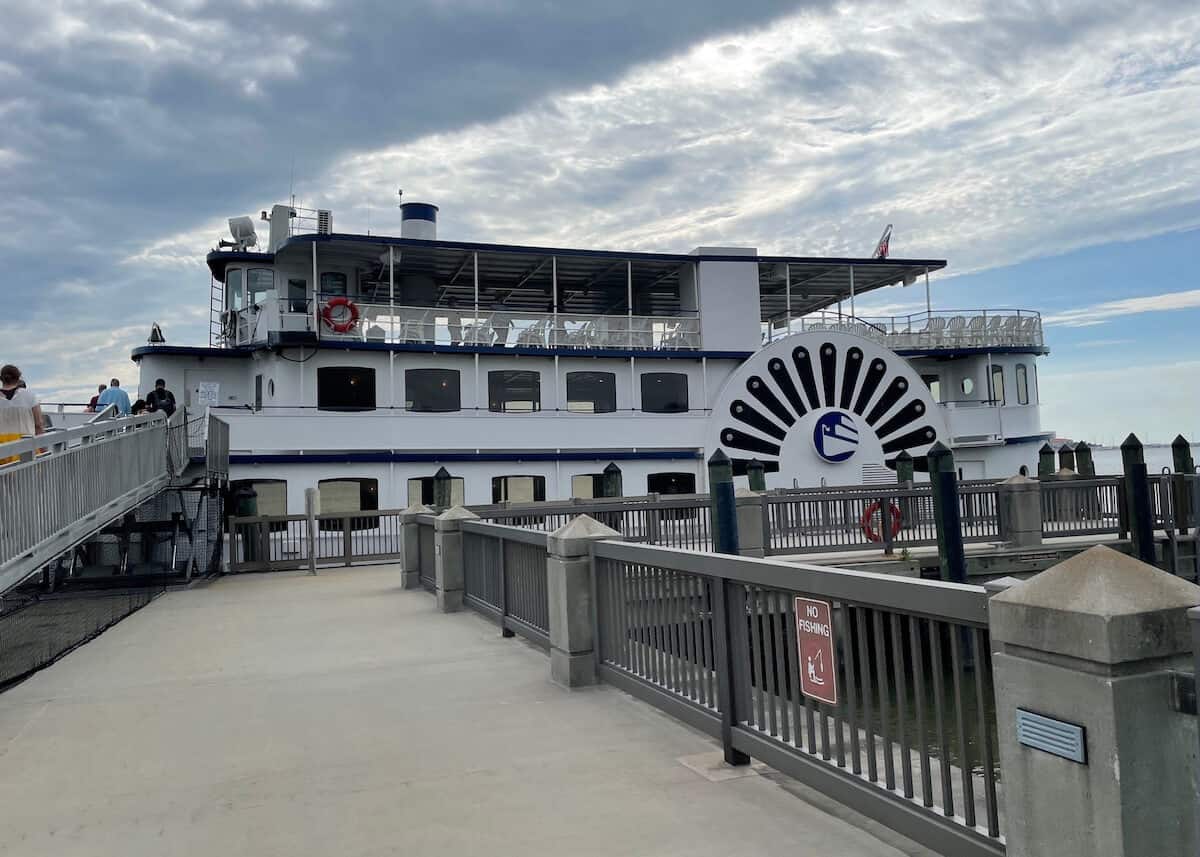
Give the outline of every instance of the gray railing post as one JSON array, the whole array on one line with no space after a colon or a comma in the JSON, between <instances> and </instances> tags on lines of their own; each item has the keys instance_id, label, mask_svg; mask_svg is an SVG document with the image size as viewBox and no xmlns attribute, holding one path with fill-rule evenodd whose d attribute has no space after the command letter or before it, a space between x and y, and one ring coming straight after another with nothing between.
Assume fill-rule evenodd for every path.
<instances>
[{"instance_id":1,"label":"gray railing post","mask_svg":"<svg viewBox=\"0 0 1200 857\"><path fill-rule=\"evenodd\" d=\"M352 540L353 526L353 518L344 515L341 521L342 529L343 553L343 561L345 566L348 567L352 565L353 553L353 544Z\"/></svg>"},{"instance_id":2,"label":"gray railing post","mask_svg":"<svg viewBox=\"0 0 1200 857\"><path fill-rule=\"evenodd\" d=\"M758 459L754 458L747 465L747 473L749 489L756 492L762 492L767 491L765 477L765 467Z\"/></svg>"},{"instance_id":3,"label":"gray railing post","mask_svg":"<svg viewBox=\"0 0 1200 857\"><path fill-rule=\"evenodd\" d=\"M591 555L591 544L598 540L622 538L618 532L586 515L579 515L547 536L547 559L546 566L550 646L550 678L556 684L569 688L591 685L597 682L597 642L594 559Z\"/></svg>"},{"instance_id":4,"label":"gray railing post","mask_svg":"<svg viewBox=\"0 0 1200 857\"><path fill-rule=\"evenodd\" d=\"M733 482L731 461L719 447L712 455L708 462L710 494L710 521L714 552L737 555L739 550L739 539L735 492Z\"/></svg>"},{"instance_id":5,"label":"gray railing post","mask_svg":"<svg viewBox=\"0 0 1200 857\"><path fill-rule=\"evenodd\" d=\"M1056 471L1055 451L1047 441L1039 450L1038 461L1038 479L1053 477Z\"/></svg>"},{"instance_id":6,"label":"gray railing post","mask_svg":"<svg viewBox=\"0 0 1200 857\"><path fill-rule=\"evenodd\" d=\"M767 545L764 540L766 511L764 507L765 496L754 491L740 488L735 490L736 521L738 540L738 555L764 558Z\"/></svg>"},{"instance_id":7,"label":"gray railing post","mask_svg":"<svg viewBox=\"0 0 1200 857\"><path fill-rule=\"evenodd\" d=\"M477 515L462 506L455 506L443 512L435 518L435 574L437 607L442 612L456 612L462 608L465 581L461 521L478 519Z\"/></svg>"},{"instance_id":8,"label":"gray railing post","mask_svg":"<svg viewBox=\"0 0 1200 857\"><path fill-rule=\"evenodd\" d=\"M623 478L621 468L611 461L604 469L602 473L602 496L606 498L617 498L623 496Z\"/></svg>"},{"instance_id":9,"label":"gray railing post","mask_svg":"<svg viewBox=\"0 0 1200 857\"><path fill-rule=\"evenodd\" d=\"M1179 534L1186 534L1193 525L1192 516L1193 512L1188 489L1188 480L1183 476L1195 473L1195 465L1189 442L1180 433L1172 443L1173 469L1177 475L1173 481L1173 492L1175 499L1175 516ZM1200 549L1199 541L1196 549Z\"/></svg>"},{"instance_id":10,"label":"gray railing post","mask_svg":"<svg viewBox=\"0 0 1200 857\"><path fill-rule=\"evenodd\" d=\"M440 513L450 508L452 504L452 476L443 465L438 469L433 478L433 508Z\"/></svg>"},{"instance_id":11,"label":"gray railing post","mask_svg":"<svg viewBox=\"0 0 1200 857\"><path fill-rule=\"evenodd\" d=\"M1004 781L1007 851L1008 857L1074 857L1196 854L1198 790L1194 767L1197 751L1196 716L1171 709L1172 669L1186 666L1194 646L1187 610L1200 602L1200 588L1108 548L1097 546L991 597L989 604L999 748Z\"/></svg>"},{"instance_id":12,"label":"gray railing post","mask_svg":"<svg viewBox=\"0 0 1200 857\"><path fill-rule=\"evenodd\" d=\"M941 579L961 583L966 581L966 567L959 504L957 476L952 452L939 441L927 452L934 505L934 509Z\"/></svg>"},{"instance_id":13,"label":"gray railing post","mask_svg":"<svg viewBox=\"0 0 1200 857\"><path fill-rule=\"evenodd\" d=\"M402 589L415 589L420 587L420 533L417 515L432 513L433 509L420 503L414 503L403 510L400 516L401 525L402 550L401 555Z\"/></svg>"},{"instance_id":14,"label":"gray railing post","mask_svg":"<svg viewBox=\"0 0 1200 857\"><path fill-rule=\"evenodd\" d=\"M1121 449L1130 537L1134 556L1145 562L1153 564L1156 558L1154 535L1154 523L1147 469L1145 464L1143 447L1139 439L1132 432L1121 445Z\"/></svg>"},{"instance_id":15,"label":"gray railing post","mask_svg":"<svg viewBox=\"0 0 1200 857\"><path fill-rule=\"evenodd\" d=\"M1041 545L1043 536L1041 485L1039 481L1025 476L1016 475L997 484L999 527L999 538L1015 547L1028 547Z\"/></svg>"},{"instance_id":16,"label":"gray railing post","mask_svg":"<svg viewBox=\"0 0 1200 857\"><path fill-rule=\"evenodd\" d=\"M305 489L305 519L306 549L309 575L317 575L316 565L317 543L318 534L317 529L318 525L316 517L320 512L320 497L318 488L312 487Z\"/></svg>"}]
</instances>

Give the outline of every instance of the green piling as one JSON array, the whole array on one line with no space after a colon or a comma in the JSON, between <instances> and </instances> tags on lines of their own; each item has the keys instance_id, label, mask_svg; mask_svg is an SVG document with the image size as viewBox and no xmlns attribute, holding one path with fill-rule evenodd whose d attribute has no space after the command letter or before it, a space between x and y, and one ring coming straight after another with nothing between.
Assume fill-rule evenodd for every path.
<instances>
[{"instance_id":1,"label":"green piling","mask_svg":"<svg viewBox=\"0 0 1200 857\"><path fill-rule=\"evenodd\" d=\"M1090 445L1085 441L1080 441L1075 447L1075 455L1077 471L1081 477L1088 478L1093 478L1096 474L1092 451Z\"/></svg>"},{"instance_id":2,"label":"green piling","mask_svg":"<svg viewBox=\"0 0 1200 857\"><path fill-rule=\"evenodd\" d=\"M1120 446L1124 475L1123 479L1133 556L1151 565L1155 564L1154 524L1147 470L1144 458L1144 449L1139 439L1132 432Z\"/></svg>"},{"instance_id":3,"label":"green piling","mask_svg":"<svg viewBox=\"0 0 1200 857\"><path fill-rule=\"evenodd\" d=\"M941 579L961 583L966 583L966 569L958 495L957 475L952 452L942 442L936 442L928 453L929 469L933 492L935 516Z\"/></svg>"},{"instance_id":4,"label":"green piling","mask_svg":"<svg viewBox=\"0 0 1200 857\"><path fill-rule=\"evenodd\" d=\"M1041 479L1051 477L1056 473L1056 457L1054 449L1047 441L1039 450L1038 465L1038 478Z\"/></svg>"},{"instance_id":5,"label":"green piling","mask_svg":"<svg viewBox=\"0 0 1200 857\"><path fill-rule=\"evenodd\" d=\"M621 469L614 462L610 462L604 469L602 475L602 496L605 498L618 498L623 496L623 478Z\"/></svg>"},{"instance_id":6,"label":"green piling","mask_svg":"<svg viewBox=\"0 0 1200 857\"><path fill-rule=\"evenodd\" d=\"M749 461L747 465L747 474L750 490L758 492L766 491L765 472L765 467L758 459L754 458Z\"/></svg>"},{"instance_id":7,"label":"green piling","mask_svg":"<svg viewBox=\"0 0 1200 857\"><path fill-rule=\"evenodd\" d=\"M443 465L434 475L433 498L433 505L435 510L440 512L450 508L452 493L452 476Z\"/></svg>"}]
</instances>

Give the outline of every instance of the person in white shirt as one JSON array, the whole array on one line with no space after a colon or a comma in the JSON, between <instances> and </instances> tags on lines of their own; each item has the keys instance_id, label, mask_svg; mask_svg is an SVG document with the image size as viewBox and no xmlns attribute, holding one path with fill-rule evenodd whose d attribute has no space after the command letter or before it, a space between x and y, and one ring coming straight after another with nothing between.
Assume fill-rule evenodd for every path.
<instances>
[{"instance_id":1,"label":"person in white shirt","mask_svg":"<svg viewBox=\"0 0 1200 857\"><path fill-rule=\"evenodd\" d=\"M40 406L36 398L22 383L20 370L16 366L10 364L0 367L0 443L16 440L28 436L44 434L44 420ZM16 456L0 457L0 465L17 460Z\"/></svg>"}]
</instances>

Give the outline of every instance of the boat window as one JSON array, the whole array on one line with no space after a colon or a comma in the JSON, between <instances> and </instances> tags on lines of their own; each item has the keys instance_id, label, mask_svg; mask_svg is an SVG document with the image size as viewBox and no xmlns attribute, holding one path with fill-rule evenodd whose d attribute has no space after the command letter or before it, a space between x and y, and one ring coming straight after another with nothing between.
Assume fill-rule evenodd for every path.
<instances>
[{"instance_id":1,"label":"boat window","mask_svg":"<svg viewBox=\"0 0 1200 857\"><path fill-rule=\"evenodd\" d=\"M1033 394L1032 399L1035 403L1040 401L1040 387L1036 363L1033 366Z\"/></svg>"},{"instance_id":2,"label":"boat window","mask_svg":"<svg viewBox=\"0 0 1200 857\"><path fill-rule=\"evenodd\" d=\"M1017 391L1017 399L1019 404L1024 405L1029 403L1028 379L1026 366L1023 364L1017 364L1015 371Z\"/></svg>"},{"instance_id":3,"label":"boat window","mask_svg":"<svg viewBox=\"0 0 1200 857\"><path fill-rule=\"evenodd\" d=\"M603 497L603 473L596 474L579 474L572 476L571 487L571 497L589 499Z\"/></svg>"},{"instance_id":4,"label":"boat window","mask_svg":"<svg viewBox=\"0 0 1200 857\"><path fill-rule=\"evenodd\" d=\"M267 292L274 290L274 278L272 269L254 268L246 271L247 281L246 279L248 305L259 305L267 298Z\"/></svg>"},{"instance_id":5,"label":"boat window","mask_svg":"<svg viewBox=\"0 0 1200 857\"><path fill-rule=\"evenodd\" d=\"M419 504L434 506L434 476L412 478L408 479L408 505ZM461 477L452 477L450 481L451 487L450 502L452 506L464 504L465 480Z\"/></svg>"},{"instance_id":6,"label":"boat window","mask_svg":"<svg viewBox=\"0 0 1200 857\"><path fill-rule=\"evenodd\" d=\"M226 271L225 287L227 298L227 308L231 310L241 310L244 306L243 273L241 269L234 268Z\"/></svg>"},{"instance_id":7,"label":"boat window","mask_svg":"<svg viewBox=\"0 0 1200 857\"><path fill-rule=\"evenodd\" d=\"M540 391L540 374L535 371L510 370L488 372L489 400L489 410L495 412L508 412L527 413L541 410Z\"/></svg>"},{"instance_id":8,"label":"boat window","mask_svg":"<svg viewBox=\"0 0 1200 857\"><path fill-rule=\"evenodd\" d=\"M584 413L610 413L616 411L616 374L609 372L580 371L566 373L567 410L571 412Z\"/></svg>"},{"instance_id":9,"label":"boat window","mask_svg":"<svg viewBox=\"0 0 1200 857\"><path fill-rule=\"evenodd\" d=\"M405 371L405 388L406 410L418 412L445 412L461 410L460 375L458 370L438 369L411 369Z\"/></svg>"},{"instance_id":10,"label":"boat window","mask_svg":"<svg viewBox=\"0 0 1200 857\"><path fill-rule=\"evenodd\" d=\"M644 373L641 377L642 410L646 412L659 413L671 413L686 412L688 408L688 394L687 375L682 373L659 372L661 373Z\"/></svg>"},{"instance_id":11,"label":"boat window","mask_svg":"<svg viewBox=\"0 0 1200 857\"><path fill-rule=\"evenodd\" d=\"M969 396L973 393L974 387L974 383L973 379L969 377L962 378L961 389L964 394Z\"/></svg>"},{"instance_id":12,"label":"boat window","mask_svg":"<svg viewBox=\"0 0 1200 857\"><path fill-rule=\"evenodd\" d=\"M288 308L290 312L297 313L305 313L308 311L307 288L307 280L296 278L289 278L287 282L288 288L287 287Z\"/></svg>"},{"instance_id":13,"label":"boat window","mask_svg":"<svg viewBox=\"0 0 1200 857\"><path fill-rule=\"evenodd\" d=\"M940 376L936 375L922 375L921 378L930 391L932 399L936 402L941 402L940 380Z\"/></svg>"},{"instance_id":14,"label":"boat window","mask_svg":"<svg viewBox=\"0 0 1200 857\"><path fill-rule=\"evenodd\" d=\"M695 494L695 475L691 473L681 472L650 473L647 478L647 489L649 493L667 494Z\"/></svg>"},{"instance_id":15,"label":"boat window","mask_svg":"<svg viewBox=\"0 0 1200 857\"><path fill-rule=\"evenodd\" d=\"M545 476L525 476L517 475L493 477L492 482L492 502L496 503L509 501L514 502L541 502L545 500Z\"/></svg>"},{"instance_id":16,"label":"boat window","mask_svg":"<svg viewBox=\"0 0 1200 857\"><path fill-rule=\"evenodd\" d=\"M256 503L258 516L282 516L287 514L287 493L285 480L265 479L257 480L234 480L230 482L230 489L231 495L243 487L249 487L257 493ZM273 523L271 530L282 529L287 525L280 521L278 528Z\"/></svg>"},{"instance_id":17,"label":"boat window","mask_svg":"<svg viewBox=\"0 0 1200 857\"><path fill-rule=\"evenodd\" d=\"M320 275L320 291L323 296L345 296L347 293L347 278L345 274L340 272L322 272Z\"/></svg>"},{"instance_id":18,"label":"boat window","mask_svg":"<svg viewBox=\"0 0 1200 857\"><path fill-rule=\"evenodd\" d=\"M991 377L991 397L993 401L1002 405L1006 404L1003 368L999 365L993 365L990 367Z\"/></svg>"},{"instance_id":19,"label":"boat window","mask_svg":"<svg viewBox=\"0 0 1200 857\"><path fill-rule=\"evenodd\" d=\"M358 367L320 367L317 371L317 408L324 410L355 411L372 410L376 407L376 395L375 372L374 368Z\"/></svg>"},{"instance_id":20,"label":"boat window","mask_svg":"<svg viewBox=\"0 0 1200 857\"><path fill-rule=\"evenodd\" d=\"M318 482L321 515L343 514L361 511L373 511L378 509L378 480L370 478L353 478L324 480ZM375 515L350 522L352 529L365 529L377 527L378 521ZM325 531L341 531L343 523L339 520L323 520L319 521L318 529Z\"/></svg>"},{"instance_id":21,"label":"boat window","mask_svg":"<svg viewBox=\"0 0 1200 857\"><path fill-rule=\"evenodd\" d=\"M263 406L263 376L260 374L255 374L254 411L261 411Z\"/></svg>"}]
</instances>

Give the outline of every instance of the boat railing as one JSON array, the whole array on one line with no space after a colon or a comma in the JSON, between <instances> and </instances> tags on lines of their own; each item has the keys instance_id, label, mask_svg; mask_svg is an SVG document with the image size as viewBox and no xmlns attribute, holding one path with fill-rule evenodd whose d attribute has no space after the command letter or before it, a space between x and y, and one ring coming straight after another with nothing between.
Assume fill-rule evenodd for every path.
<instances>
[{"instance_id":1,"label":"boat railing","mask_svg":"<svg viewBox=\"0 0 1200 857\"><path fill-rule=\"evenodd\" d=\"M596 315L572 313L543 313L523 311L408 306L351 299L354 307L335 307L327 320L322 313L316 330L321 340L500 347L667 350L698 350L701 345L699 316ZM279 298L269 298L226 315L225 341L228 346L245 346L266 341L271 331L312 331L318 315L310 310L311 302ZM323 309L335 295L320 296L319 304Z\"/></svg>"},{"instance_id":2,"label":"boat railing","mask_svg":"<svg viewBox=\"0 0 1200 857\"><path fill-rule=\"evenodd\" d=\"M1044 347L1041 315L1037 311L1014 309L969 309L965 310L941 310L894 316L854 316L831 312L816 313L791 321L790 332L825 331L849 333L877 341L897 350L914 350L956 348ZM787 334L789 329L771 331L772 338Z\"/></svg>"},{"instance_id":3,"label":"boat railing","mask_svg":"<svg viewBox=\"0 0 1200 857\"><path fill-rule=\"evenodd\" d=\"M358 319L347 330L338 330L350 319L349 309L341 308L327 320L323 316L318 331L321 340L353 340L399 344L427 344L519 348L637 349L652 350L698 350L701 344L698 316L596 315L560 312L546 313L511 310L475 310L471 308L423 307L353 300ZM324 308L331 296L320 296L319 303Z\"/></svg>"}]
</instances>

